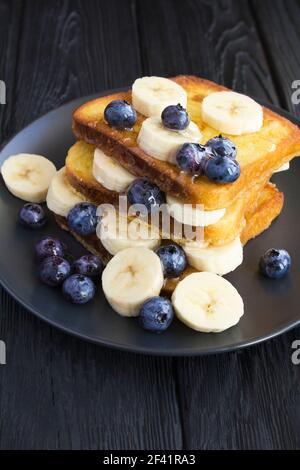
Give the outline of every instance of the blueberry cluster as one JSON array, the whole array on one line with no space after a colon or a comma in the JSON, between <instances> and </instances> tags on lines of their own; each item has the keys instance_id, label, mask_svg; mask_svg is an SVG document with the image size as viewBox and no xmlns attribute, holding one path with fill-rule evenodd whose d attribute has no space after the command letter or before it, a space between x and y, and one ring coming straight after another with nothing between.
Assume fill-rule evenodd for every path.
<instances>
[{"instance_id":1,"label":"blueberry cluster","mask_svg":"<svg viewBox=\"0 0 300 470\"><path fill-rule=\"evenodd\" d=\"M176 161L179 167L184 171L190 174L198 176L204 175L210 180L219 183L228 183L236 181L240 174L240 166L236 158L236 148L233 142L229 139L220 135L211 139L204 145L193 143L186 143L180 148L176 155Z\"/></svg>"},{"instance_id":2,"label":"blueberry cluster","mask_svg":"<svg viewBox=\"0 0 300 470\"><path fill-rule=\"evenodd\" d=\"M92 278L99 277L102 271L102 262L99 257L89 254L81 257L73 262L66 246L63 242L50 236L46 236L39 240L35 247L36 258L39 263L39 277L41 281L49 286L54 287L62 285L62 290L66 299L76 304L83 304L88 302L94 297L96 288Z\"/></svg>"}]
</instances>

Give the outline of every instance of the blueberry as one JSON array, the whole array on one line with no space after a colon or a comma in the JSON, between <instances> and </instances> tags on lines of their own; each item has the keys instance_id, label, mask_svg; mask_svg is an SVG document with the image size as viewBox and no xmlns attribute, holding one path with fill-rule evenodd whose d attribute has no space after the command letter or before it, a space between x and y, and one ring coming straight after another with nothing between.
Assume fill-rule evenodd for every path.
<instances>
[{"instance_id":1,"label":"blueberry","mask_svg":"<svg viewBox=\"0 0 300 470\"><path fill-rule=\"evenodd\" d=\"M156 253L159 257L161 261L163 268L165 278L175 278L179 276L183 272L187 265L187 259L184 250L179 246L175 244L166 245L159 247L156 251Z\"/></svg>"},{"instance_id":2,"label":"blueberry","mask_svg":"<svg viewBox=\"0 0 300 470\"><path fill-rule=\"evenodd\" d=\"M66 278L70 275L71 268L69 262L63 258L59 256L51 256L44 259L39 267L39 276L42 282L50 286L56 286L63 283Z\"/></svg>"},{"instance_id":3,"label":"blueberry","mask_svg":"<svg viewBox=\"0 0 300 470\"><path fill-rule=\"evenodd\" d=\"M282 249L277 249L271 248L265 252L265 253L260 259L259 265L261 273L270 278L275 279L280 279L286 275L290 268L291 262L291 258L289 254L286 250Z\"/></svg>"},{"instance_id":4,"label":"blueberry","mask_svg":"<svg viewBox=\"0 0 300 470\"><path fill-rule=\"evenodd\" d=\"M144 302L140 310L139 315L139 323L141 327L149 331L153 332L160 333L164 331L169 327L172 322L174 315L173 307L170 301L164 297L156 296Z\"/></svg>"},{"instance_id":5,"label":"blueberry","mask_svg":"<svg viewBox=\"0 0 300 470\"><path fill-rule=\"evenodd\" d=\"M173 130L183 130L187 128L190 122L190 119L185 109L179 104L177 105L171 105L166 107L162 112L161 117L164 127Z\"/></svg>"},{"instance_id":6,"label":"blueberry","mask_svg":"<svg viewBox=\"0 0 300 470\"><path fill-rule=\"evenodd\" d=\"M206 147L210 149L213 154L213 155L218 156L225 157L225 156L229 158L235 159L236 157L237 152L235 144L229 139L225 137L224 137L220 134L221 135L211 138L205 145Z\"/></svg>"},{"instance_id":7,"label":"blueberry","mask_svg":"<svg viewBox=\"0 0 300 470\"><path fill-rule=\"evenodd\" d=\"M33 203L26 203L19 212L19 220L21 224L28 227L32 229L38 229L44 226L46 222L46 215L44 210L41 205Z\"/></svg>"},{"instance_id":8,"label":"blueberry","mask_svg":"<svg viewBox=\"0 0 300 470\"><path fill-rule=\"evenodd\" d=\"M204 174L212 181L219 183L227 183L236 181L240 175L240 166L238 162L228 157L223 157L219 156L217 157L212 156L205 159L203 166Z\"/></svg>"},{"instance_id":9,"label":"blueberry","mask_svg":"<svg viewBox=\"0 0 300 470\"><path fill-rule=\"evenodd\" d=\"M97 215L97 209L96 205L85 202L83 202L75 205L68 213L67 220L69 228L77 234L82 236L86 236L95 233L97 224L100 218Z\"/></svg>"},{"instance_id":10,"label":"blueberry","mask_svg":"<svg viewBox=\"0 0 300 470\"><path fill-rule=\"evenodd\" d=\"M96 288L92 280L88 277L81 274L73 274L64 281L63 288L63 293L67 300L71 301L72 303L79 304L84 304L91 300L94 297Z\"/></svg>"},{"instance_id":11,"label":"blueberry","mask_svg":"<svg viewBox=\"0 0 300 470\"><path fill-rule=\"evenodd\" d=\"M190 173L194 175L201 175L203 170L202 169L202 161L206 154L206 148L202 145L194 143L187 143L182 145L182 146L179 150L176 155L176 160L179 167L184 171Z\"/></svg>"},{"instance_id":12,"label":"blueberry","mask_svg":"<svg viewBox=\"0 0 300 470\"><path fill-rule=\"evenodd\" d=\"M109 125L118 129L123 130L131 127L136 123L137 117L136 111L134 109L127 101L123 100L115 100L110 102L107 106L104 111L104 115L105 119Z\"/></svg>"},{"instance_id":13,"label":"blueberry","mask_svg":"<svg viewBox=\"0 0 300 470\"><path fill-rule=\"evenodd\" d=\"M55 238L48 236L41 238L37 243L36 242L35 249L36 255L39 260L41 260L47 257L52 256L58 256L63 257L65 254L66 247L65 246L61 241Z\"/></svg>"},{"instance_id":14,"label":"blueberry","mask_svg":"<svg viewBox=\"0 0 300 470\"><path fill-rule=\"evenodd\" d=\"M158 209L161 204L166 203L165 194L161 191L159 187L145 178L138 178L132 182L128 188L127 193L128 199L130 204L141 204L146 206L148 212Z\"/></svg>"},{"instance_id":15,"label":"blueberry","mask_svg":"<svg viewBox=\"0 0 300 470\"><path fill-rule=\"evenodd\" d=\"M74 262L74 271L77 273L87 276L91 277L95 277L99 275L103 269L103 265L101 259L97 256L90 254L81 257Z\"/></svg>"}]
</instances>

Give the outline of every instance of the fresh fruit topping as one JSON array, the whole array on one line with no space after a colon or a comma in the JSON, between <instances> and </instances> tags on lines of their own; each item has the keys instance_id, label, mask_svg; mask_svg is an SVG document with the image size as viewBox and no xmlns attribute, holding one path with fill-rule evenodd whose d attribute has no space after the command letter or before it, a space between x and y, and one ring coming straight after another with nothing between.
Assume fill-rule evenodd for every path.
<instances>
[{"instance_id":1,"label":"fresh fruit topping","mask_svg":"<svg viewBox=\"0 0 300 470\"><path fill-rule=\"evenodd\" d=\"M51 256L44 259L41 263L39 267L39 276L42 282L50 286L56 286L63 283L66 278L70 275L71 268L69 262L60 256Z\"/></svg>"},{"instance_id":2,"label":"fresh fruit topping","mask_svg":"<svg viewBox=\"0 0 300 470\"><path fill-rule=\"evenodd\" d=\"M205 159L203 166L204 172L208 179L217 183L228 183L236 181L240 175L240 167L239 163L231 158L227 157L222 157L220 156L216 157L212 156Z\"/></svg>"},{"instance_id":3,"label":"fresh fruit topping","mask_svg":"<svg viewBox=\"0 0 300 470\"><path fill-rule=\"evenodd\" d=\"M187 103L187 95L185 90L179 85L173 81L165 78L153 76L151 77L145 77L135 80L132 87L132 102L134 107L138 112L147 117L152 116L160 117L163 110L170 105L175 105L178 103L185 108Z\"/></svg>"},{"instance_id":4,"label":"fresh fruit topping","mask_svg":"<svg viewBox=\"0 0 300 470\"><path fill-rule=\"evenodd\" d=\"M38 260L41 260L48 257L55 256L64 257L66 250L66 246L58 239L54 238L50 236L46 236L41 239L36 243L35 248L36 255Z\"/></svg>"},{"instance_id":5,"label":"fresh fruit topping","mask_svg":"<svg viewBox=\"0 0 300 470\"><path fill-rule=\"evenodd\" d=\"M221 209L206 211L201 208L203 206L199 205L193 206L192 204L188 204L179 199L169 195L166 196L167 204L167 209L170 215L180 223L186 225L197 227L203 227L217 223L224 215L227 209Z\"/></svg>"},{"instance_id":6,"label":"fresh fruit topping","mask_svg":"<svg viewBox=\"0 0 300 470\"><path fill-rule=\"evenodd\" d=\"M110 254L114 255L125 248L134 247L143 247L151 249L157 248L160 244L161 238L159 228L153 224L151 225L137 217L129 220L128 218L123 216L114 209L116 208L108 206L105 210L97 229L97 234L100 239L103 246Z\"/></svg>"},{"instance_id":7,"label":"fresh fruit topping","mask_svg":"<svg viewBox=\"0 0 300 470\"><path fill-rule=\"evenodd\" d=\"M139 178L132 182L127 191L128 200L131 205L136 204L141 204L145 206L149 212L158 209L161 204L165 203L166 199L164 194L157 185L151 182L145 178Z\"/></svg>"},{"instance_id":8,"label":"fresh fruit topping","mask_svg":"<svg viewBox=\"0 0 300 470\"><path fill-rule=\"evenodd\" d=\"M184 250L179 246L175 244L166 245L159 247L156 251L156 253L159 257L161 261L163 268L164 276L167 278L175 278L179 276L185 269L187 265L187 259Z\"/></svg>"},{"instance_id":9,"label":"fresh fruit topping","mask_svg":"<svg viewBox=\"0 0 300 470\"><path fill-rule=\"evenodd\" d=\"M188 326L198 331L205 332L221 332L231 327L237 323L244 312L244 307L242 298L232 284L223 278L215 274L206 272L200 272L191 274L178 283L172 295L172 303L177 317Z\"/></svg>"},{"instance_id":10,"label":"fresh fruit topping","mask_svg":"<svg viewBox=\"0 0 300 470\"><path fill-rule=\"evenodd\" d=\"M215 156L226 157L234 159L236 158L237 152L235 144L229 139L225 137L223 137L220 133L220 135L212 138L206 142L205 147L207 147L208 151L214 155Z\"/></svg>"},{"instance_id":11,"label":"fresh fruit topping","mask_svg":"<svg viewBox=\"0 0 300 470\"><path fill-rule=\"evenodd\" d=\"M97 148L94 153L93 168L93 175L98 182L107 189L115 191L120 192L124 191L128 186L136 177L130 173L124 168L116 161L112 158L108 156L101 150Z\"/></svg>"},{"instance_id":12,"label":"fresh fruit topping","mask_svg":"<svg viewBox=\"0 0 300 470\"><path fill-rule=\"evenodd\" d=\"M130 105L130 103L124 100L112 100L106 107L104 111L104 117L107 123L111 126L121 130L128 129L132 128L136 122L137 116L135 109Z\"/></svg>"},{"instance_id":13,"label":"fresh fruit topping","mask_svg":"<svg viewBox=\"0 0 300 470\"><path fill-rule=\"evenodd\" d=\"M53 213L59 215L66 218L70 210L73 207L78 203L84 201L84 197L75 192L67 181L65 167L64 167L58 171L51 180L46 199L47 206Z\"/></svg>"},{"instance_id":14,"label":"fresh fruit topping","mask_svg":"<svg viewBox=\"0 0 300 470\"><path fill-rule=\"evenodd\" d=\"M273 279L279 279L284 277L288 272L290 268L291 264L291 258L288 252L283 249L278 249L272 248L267 250L260 260L259 265L261 273L267 277Z\"/></svg>"},{"instance_id":15,"label":"fresh fruit topping","mask_svg":"<svg viewBox=\"0 0 300 470\"><path fill-rule=\"evenodd\" d=\"M39 155L29 154L20 154L9 157L7 160L5 160L1 168L1 172L5 183L9 191L15 196L23 200L34 203L40 203L45 201L49 185L52 178L56 174L56 169L53 163L44 157Z\"/></svg>"},{"instance_id":16,"label":"fresh fruit topping","mask_svg":"<svg viewBox=\"0 0 300 470\"><path fill-rule=\"evenodd\" d=\"M199 271L206 271L221 275L224 275L236 269L243 261L243 248L239 238L239 236L231 242L220 246L207 246L204 241L187 241L183 246L189 264Z\"/></svg>"},{"instance_id":17,"label":"fresh fruit topping","mask_svg":"<svg viewBox=\"0 0 300 470\"><path fill-rule=\"evenodd\" d=\"M38 229L44 226L46 222L46 215L44 210L39 204L31 203L26 203L19 212L19 220L21 224L32 229Z\"/></svg>"},{"instance_id":18,"label":"fresh fruit topping","mask_svg":"<svg viewBox=\"0 0 300 470\"><path fill-rule=\"evenodd\" d=\"M85 276L91 277L95 277L99 276L102 271L103 267L103 263L99 257L91 254L87 254L89 255L84 255L78 259L73 263L73 268L76 273L81 274Z\"/></svg>"},{"instance_id":19,"label":"fresh fruit topping","mask_svg":"<svg viewBox=\"0 0 300 470\"><path fill-rule=\"evenodd\" d=\"M205 146L199 144L193 143L185 143L179 149L176 155L176 161L179 167L184 171L193 175L201 175L203 172L202 165L202 161L206 154L206 150Z\"/></svg>"},{"instance_id":20,"label":"fresh fruit topping","mask_svg":"<svg viewBox=\"0 0 300 470\"><path fill-rule=\"evenodd\" d=\"M248 96L238 93L230 91L222 91L218 92L212 93L205 97L202 102L202 117L204 121L213 128L223 133L234 135L238 135L256 132L263 126L263 110L261 106Z\"/></svg>"},{"instance_id":21,"label":"fresh fruit topping","mask_svg":"<svg viewBox=\"0 0 300 470\"><path fill-rule=\"evenodd\" d=\"M161 119L158 117L151 117L144 120L141 127L137 140L139 147L147 154L155 158L163 161L167 161L173 164L176 164L176 154L181 146L185 143L190 142L198 142L201 137L201 133L198 127L194 122L190 122L187 128L179 132L175 132L163 126Z\"/></svg>"},{"instance_id":22,"label":"fresh fruit topping","mask_svg":"<svg viewBox=\"0 0 300 470\"><path fill-rule=\"evenodd\" d=\"M151 298L145 302L142 306L140 310L139 317L139 322L140 326L146 330L153 332L160 333L166 330L170 325L174 317L174 313L172 305L170 301L163 297L157 296Z\"/></svg>"},{"instance_id":23,"label":"fresh fruit topping","mask_svg":"<svg viewBox=\"0 0 300 470\"><path fill-rule=\"evenodd\" d=\"M162 267L159 257L152 251L146 248L128 248L118 252L109 262L104 269L102 276L102 285L105 296L109 303L116 312L123 316L138 316L142 304L148 299L159 294L164 282Z\"/></svg>"},{"instance_id":24,"label":"fresh fruit topping","mask_svg":"<svg viewBox=\"0 0 300 470\"><path fill-rule=\"evenodd\" d=\"M73 274L64 281L62 291L65 298L75 304L84 304L90 301L94 297L96 289L94 284L92 280L88 277L84 275L80 274Z\"/></svg>"},{"instance_id":25,"label":"fresh fruit topping","mask_svg":"<svg viewBox=\"0 0 300 470\"><path fill-rule=\"evenodd\" d=\"M178 131L186 129L190 123L190 119L188 114L186 110L179 104L175 105L171 105L166 107L163 111L161 115L162 122L164 126L169 129Z\"/></svg>"},{"instance_id":26,"label":"fresh fruit topping","mask_svg":"<svg viewBox=\"0 0 300 470\"><path fill-rule=\"evenodd\" d=\"M67 220L69 228L77 234L82 236L86 236L95 233L97 225L99 221L99 217L97 215L97 209L96 205L87 202L83 202L75 205L68 213Z\"/></svg>"}]
</instances>

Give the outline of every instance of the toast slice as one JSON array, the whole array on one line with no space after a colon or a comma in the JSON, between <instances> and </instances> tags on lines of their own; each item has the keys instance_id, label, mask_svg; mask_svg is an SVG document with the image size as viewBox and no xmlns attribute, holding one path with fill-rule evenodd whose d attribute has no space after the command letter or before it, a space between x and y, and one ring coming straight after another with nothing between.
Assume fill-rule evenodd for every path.
<instances>
[{"instance_id":1,"label":"toast slice","mask_svg":"<svg viewBox=\"0 0 300 470\"><path fill-rule=\"evenodd\" d=\"M241 236L242 243L245 244L251 239L257 236L269 227L273 220L280 214L283 203L283 195L278 190L275 185L268 183L261 193L255 207L252 207L250 211L246 213L246 224L242 231ZM81 237L71 231L72 234L87 250L101 258L105 265L112 257L103 246L97 235L92 235L85 237ZM176 279L167 279L163 288L163 294L170 296L180 280L192 272L197 271L189 265L186 270L182 273L180 277ZM54 216L59 226L63 229L69 231L69 229L65 218L57 215Z\"/></svg>"},{"instance_id":2,"label":"toast slice","mask_svg":"<svg viewBox=\"0 0 300 470\"><path fill-rule=\"evenodd\" d=\"M122 131L111 128L104 120L103 116L105 108L110 101L117 99L124 99L131 102L131 90L98 98L84 104L73 112L73 131L78 139L99 147L108 155L115 159L130 172L135 175L147 177L158 185L163 191L181 199L186 202L203 204L206 210L211 210L229 207L237 197L243 197L256 185L264 185L270 178L274 171L300 153L300 131L298 127L286 119L267 108L263 108L264 119L262 128L258 132L236 136L227 135L237 146L237 158L241 167L241 175L235 182L226 184L218 184L210 181L205 177L199 177L194 180L174 165L151 157L141 150L137 144L137 137L142 123L145 117L139 114L135 125L131 131ZM214 92L226 90L226 88L210 81L193 76L178 76L172 79L186 90L188 98L187 109L191 118L200 128L202 135L201 143L205 143L210 138L220 133L203 122L201 115L201 104L204 97Z\"/></svg>"},{"instance_id":3,"label":"toast slice","mask_svg":"<svg viewBox=\"0 0 300 470\"><path fill-rule=\"evenodd\" d=\"M66 160L66 178L76 192L82 194L90 201L98 205L103 203L118 204L119 193L107 189L97 182L92 173L93 158L95 146L78 140L69 150ZM204 238L207 243L214 246L226 244L235 239L242 231L245 225L245 212L249 213L254 210L257 198L262 188L266 186L267 180L262 184L254 185L243 198L237 198L227 209L223 218L216 223L208 226L204 228ZM283 200L283 194L278 192L279 197Z\"/></svg>"}]
</instances>

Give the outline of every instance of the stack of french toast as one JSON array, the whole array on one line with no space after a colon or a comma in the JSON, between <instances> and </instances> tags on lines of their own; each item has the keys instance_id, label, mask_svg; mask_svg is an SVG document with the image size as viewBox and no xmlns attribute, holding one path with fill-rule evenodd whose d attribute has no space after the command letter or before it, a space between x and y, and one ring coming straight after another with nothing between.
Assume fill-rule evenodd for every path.
<instances>
[{"instance_id":1,"label":"stack of french toast","mask_svg":"<svg viewBox=\"0 0 300 470\"><path fill-rule=\"evenodd\" d=\"M167 278L164 287L164 293L171 294L179 280L194 271L208 271L223 275L235 269L242 262L244 245L267 228L282 211L284 196L270 180L273 173L288 168L288 162L300 152L300 131L296 126L284 118L241 94L235 93L220 85L194 76L178 76L171 79L156 77L146 77L136 80L131 90L97 98L82 105L73 112L73 131L78 141L69 149L65 164L51 184L47 198L48 206L55 214L58 223L63 229L68 229L66 218L71 207L81 201L88 201L98 205L108 203L118 208L119 198L137 178L146 179L157 186L164 195L172 217L178 224L202 226L202 239L197 241L167 235L166 241L162 232L155 236L154 248L173 239L185 250L188 265L178 278ZM183 170L176 161L176 154L187 142L204 144L216 139L217 143L224 139L231 142L239 167L238 176L224 181L220 178ZM105 111L109 104L116 101L124 101L132 105L136 112L136 119L131 128L119 128L108 123L104 116ZM105 263L118 251L118 244L96 233L85 237L72 233L89 251L100 256ZM161 114L167 105L177 105L186 110L189 117L189 126L183 131L163 128L161 124ZM185 205L190 205L187 210L180 211Z\"/></svg>"}]
</instances>

